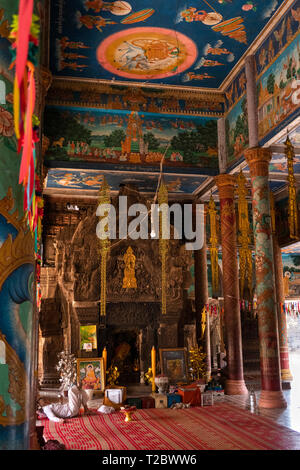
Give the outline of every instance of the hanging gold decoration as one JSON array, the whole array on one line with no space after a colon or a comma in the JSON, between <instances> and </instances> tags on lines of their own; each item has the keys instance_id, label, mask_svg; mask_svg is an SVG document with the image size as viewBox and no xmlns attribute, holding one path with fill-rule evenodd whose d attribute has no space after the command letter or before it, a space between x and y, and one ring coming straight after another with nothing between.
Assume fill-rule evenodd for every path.
<instances>
[{"instance_id":1,"label":"hanging gold decoration","mask_svg":"<svg viewBox=\"0 0 300 470\"><path fill-rule=\"evenodd\" d=\"M215 203L211 195L209 203L208 209L210 220L210 256L211 260L212 278L212 290L213 294L218 292L219 281L218 272L218 248L217 225L217 213Z\"/></svg>"},{"instance_id":2,"label":"hanging gold decoration","mask_svg":"<svg viewBox=\"0 0 300 470\"><path fill-rule=\"evenodd\" d=\"M288 136L285 143L285 154L287 159L288 175L288 192L289 196L288 207L288 219L289 225L290 237L294 239L298 239L298 221L297 200L296 185L294 173L294 169L293 165L295 156L293 146Z\"/></svg>"},{"instance_id":3,"label":"hanging gold decoration","mask_svg":"<svg viewBox=\"0 0 300 470\"><path fill-rule=\"evenodd\" d=\"M206 369L206 355L203 351L202 347L196 347L192 348L189 352L189 363L191 374L191 378L193 381L198 380L205 377Z\"/></svg>"},{"instance_id":4,"label":"hanging gold decoration","mask_svg":"<svg viewBox=\"0 0 300 470\"><path fill-rule=\"evenodd\" d=\"M274 196L272 191L270 191L270 205L271 221L271 225L272 233L275 234L275 232L276 222L275 224L276 218L275 205Z\"/></svg>"},{"instance_id":5,"label":"hanging gold decoration","mask_svg":"<svg viewBox=\"0 0 300 470\"><path fill-rule=\"evenodd\" d=\"M135 264L136 258L131 247L129 246L123 258L125 264L123 282L123 288L137 288L137 282L135 276Z\"/></svg>"},{"instance_id":6,"label":"hanging gold decoration","mask_svg":"<svg viewBox=\"0 0 300 470\"><path fill-rule=\"evenodd\" d=\"M201 339L203 339L205 331L206 326L206 322L207 314L205 306L202 311L201 324Z\"/></svg>"},{"instance_id":7,"label":"hanging gold decoration","mask_svg":"<svg viewBox=\"0 0 300 470\"><path fill-rule=\"evenodd\" d=\"M249 220L247 196L248 191L246 185L246 179L244 175L241 171L237 178L237 182L238 186L237 190L238 194L238 228L239 232L238 236L239 250L240 278L240 282L241 296L243 296L246 277L249 290L252 291L252 251L250 247L251 239L251 232Z\"/></svg>"},{"instance_id":8,"label":"hanging gold decoration","mask_svg":"<svg viewBox=\"0 0 300 470\"><path fill-rule=\"evenodd\" d=\"M100 244L101 266L100 272L101 276L101 283L100 306L100 316L106 316L106 270L108 254L110 249L110 242L109 237L98 240ZM110 189L108 184L105 178L103 178L103 182L100 188L99 197L98 201L100 205L109 204L111 203L110 194ZM108 216L108 210L104 212L104 215L99 217L99 221ZM108 232L109 228L107 223L104 228L104 232Z\"/></svg>"},{"instance_id":9,"label":"hanging gold decoration","mask_svg":"<svg viewBox=\"0 0 300 470\"><path fill-rule=\"evenodd\" d=\"M160 210L159 217L159 249L161 261L161 296L162 314L167 314L167 301L166 297L167 293L166 274L166 262L168 250L168 240L162 237L167 233L167 229L168 219L167 215L164 210ZM161 209L161 204L168 204L168 192L167 187L162 180L159 190L158 195L158 201Z\"/></svg>"}]
</instances>

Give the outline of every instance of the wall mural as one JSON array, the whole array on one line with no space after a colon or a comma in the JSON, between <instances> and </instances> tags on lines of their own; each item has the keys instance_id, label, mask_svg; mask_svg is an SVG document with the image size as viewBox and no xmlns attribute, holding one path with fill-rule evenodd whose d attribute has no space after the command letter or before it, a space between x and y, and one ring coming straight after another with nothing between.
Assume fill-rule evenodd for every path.
<instances>
[{"instance_id":1,"label":"wall mural","mask_svg":"<svg viewBox=\"0 0 300 470\"><path fill-rule=\"evenodd\" d=\"M47 95L47 103L54 105L66 105L75 106L79 103L84 103L86 107L95 107L109 110L113 109L172 114L204 115L221 116L224 110L224 99L222 95L214 93L197 93L191 90L186 91L184 90L164 89L140 87L130 87L126 86L100 83L94 84L82 82L72 82L61 80L56 80L51 87Z\"/></svg>"},{"instance_id":2,"label":"wall mural","mask_svg":"<svg viewBox=\"0 0 300 470\"><path fill-rule=\"evenodd\" d=\"M193 1L180 0L172 4L168 2L140 0L102 2L102 0L74 0L70 2L63 0L54 0L52 4L51 17L51 70L55 76L76 76L82 78L94 78L128 80L173 84L185 84L213 88L218 88L232 68L283 2L283 0L269 0L262 2L255 2L243 0Z\"/></svg>"},{"instance_id":3,"label":"wall mural","mask_svg":"<svg viewBox=\"0 0 300 470\"><path fill-rule=\"evenodd\" d=\"M244 95L240 100L231 110L226 116L225 120L226 130L227 159L227 166L231 165L242 156L243 152L248 146L249 142L248 127L247 104L246 96Z\"/></svg>"},{"instance_id":4,"label":"wall mural","mask_svg":"<svg viewBox=\"0 0 300 470\"><path fill-rule=\"evenodd\" d=\"M288 253L288 247L286 251L282 249L283 255L282 253L283 269L284 287L285 295L289 298L295 298L299 299L300 295L300 255L295 253Z\"/></svg>"},{"instance_id":5,"label":"wall mural","mask_svg":"<svg viewBox=\"0 0 300 470\"><path fill-rule=\"evenodd\" d=\"M121 164L150 165L159 167L161 161L164 156L164 166L170 166L178 168L192 167L211 170L214 174L218 168L217 145L217 120L212 118L180 116L110 110L57 107L47 106L45 113L45 121L44 132L49 145L46 155L46 160L62 160L75 162L82 161L108 163L116 165Z\"/></svg>"},{"instance_id":6,"label":"wall mural","mask_svg":"<svg viewBox=\"0 0 300 470\"><path fill-rule=\"evenodd\" d=\"M300 11L300 0L296 0L286 14L269 35L255 54L257 73L258 77L257 84L258 108L259 132L260 143L264 143L296 117L299 113L299 104L294 100L299 94L300 84L300 42L299 33Z\"/></svg>"},{"instance_id":7,"label":"wall mural","mask_svg":"<svg viewBox=\"0 0 300 470\"><path fill-rule=\"evenodd\" d=\"M276 133L299 114L299 105L293 96L297 98L300 88L300 40L299 36L284 50L280 56L259 79L257 84L258 102L259 138L270 138L270 132L276 128Z\"/></svg>"},{"instance_id":8,"label":"wall mural","mask_svg":"<svg viewBox=\"0 0 300 470\"><path fill-rule=\"evenodd\" d=\"M138 174L135 172L130 175L124 173L112 172L91 171L87 170L69 170L49 169L45 184L45 189L49 190L54 189L72 190L95 191L99 191L102 182L104 177L109 185L112 192L118 192L121 184L130 183L136 185L140 193L149 193L154 194L158 188L159 174L154 174L142 173ZM191 194L205 181L207 177L198 175L194 177L188 176L164 174L164 181L168 189L169 194L180 194L184 193Z\"/></svg>"}]
</instances>

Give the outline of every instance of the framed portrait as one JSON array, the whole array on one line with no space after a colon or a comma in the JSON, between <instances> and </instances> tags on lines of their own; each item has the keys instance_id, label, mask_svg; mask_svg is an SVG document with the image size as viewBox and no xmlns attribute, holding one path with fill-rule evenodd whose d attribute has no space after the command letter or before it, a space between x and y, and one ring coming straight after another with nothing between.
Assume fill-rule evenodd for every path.
<instances>
[{"instance_id":1,"label":"framed portrait","mask_svg":"<svg viewBox=\"0 0 300 470\"><path fill-rule=\"evenodd\" d=\"M160 355L161 373L168 376L170 383L188 382L188 378L187 355L185 348L176 348L172 349L167 348L163 349L160 349Z\"/></svg>"},{"instance_id":2,"label":"framed portrait","mask_svg":"<svg viewBox=\"0 0 300 470\"><path fill-rule=\"evenodd\" d=\"M80 350L87 351L97 350L97 326L95 325L81 325L80 328Z\"/></svg>"},{"instance_id":3,"label":"framed portrait","mask_svg":"<svg viewBox=\"0 0 300 470\"><path fill-rule=\"evenodd\" d=\"M84 389L88 390L88 389L96 391L103 391L105 387L104 372L104 363L103 358L77 358L77 380L78 386Z\"/></svg>"}]
</instances>

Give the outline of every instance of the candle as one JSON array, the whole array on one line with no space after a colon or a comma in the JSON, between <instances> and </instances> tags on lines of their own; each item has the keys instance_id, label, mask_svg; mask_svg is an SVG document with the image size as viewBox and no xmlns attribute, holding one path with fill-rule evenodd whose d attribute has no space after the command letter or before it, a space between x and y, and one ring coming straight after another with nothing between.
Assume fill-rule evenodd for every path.
<instances>
[{"instance_id":1,"label":"candle","mask_svg":"<svg viewBox=\"0 0 300 470\"><path fill-rule=\"evenodd\" d=\"M107 359L107 350L105 346L102 352L103 363L104 369L104 380L105 382L106 375Z\"/></svg>"},{"instance_id":2,"label":"candle","mask_svg":"<svg viewBox=\"0 0 300 470\"><path fill-rule=\"evenodd\" d=\"M152 392L155 392L156 390L155 380L156 370L156 352L154 347L153 345L151 352L151 359L152 377L153 381L152 382Z\"/></svg>"}]
</instances>

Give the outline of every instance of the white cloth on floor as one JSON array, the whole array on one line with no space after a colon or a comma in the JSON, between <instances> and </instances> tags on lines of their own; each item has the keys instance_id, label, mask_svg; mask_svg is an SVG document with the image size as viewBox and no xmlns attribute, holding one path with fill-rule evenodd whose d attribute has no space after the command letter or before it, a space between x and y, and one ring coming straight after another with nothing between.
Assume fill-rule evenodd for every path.
<instances>
[{"instance_id":1,"label":"white cloth on floor","mask_svg":"<svg viewBox=\"0 0 300 470\"><path fill-rule=\"evenodd\" d=\"M64 404L57 403L53 403L49 405L43 407L43 411L50 420L55 421L59 419L71 418L78 415L82 403L86 409L88 399L88 395L86 394L84 390L79 390L77 386L72 386L68 391L68 403Z\"/></svg>"},{"instance_id":2,"label":"white cloth on floor","mask_svg":"<svg viewBox=\"0 0 300 470\"><path fill-rule=\"evenodd\" d=\"M115 409L113 407L105 406L107 405L103 405L99 407L97 411L102 413L105 414L109 414L115 412Z\"/></svg>"}]
</instances>

